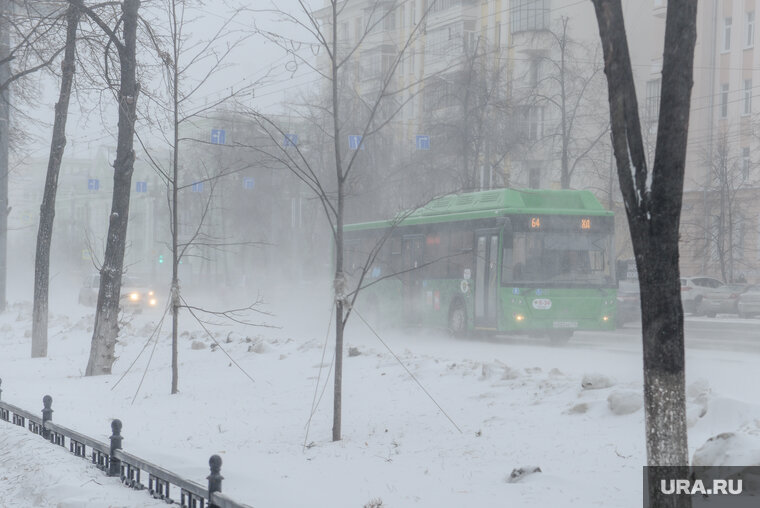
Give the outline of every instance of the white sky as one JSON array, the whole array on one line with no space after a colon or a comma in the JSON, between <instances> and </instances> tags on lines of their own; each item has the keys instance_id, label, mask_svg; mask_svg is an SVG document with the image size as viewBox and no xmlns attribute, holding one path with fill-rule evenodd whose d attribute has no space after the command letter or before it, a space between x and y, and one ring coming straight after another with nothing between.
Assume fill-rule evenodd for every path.
<instances>
[{"instance_id":1,"label":"white sky","mask_svg":"<svg viewBox=\"0 0 760 508\"><path fill-rule=\"evenodd\" d=\"M226 68L219 72L202 87L194 97L198 104L210 102L228 93L231 88L238 90L265 78L248 97L249 105L265 110L276 111L280 109L280 105L297 99L301 91L313 85L317 79L313 72L304 65L293 65L293 56L289 57L284 50L262 36L257 35L248 39L228 57ZM72 100L67 131L68 143L66 155L78 155L93 154L100 145L115 145L116 118L114 106L102 115L98 113L82 114L80 105ZM40 75L42 98L30 113L40 124L35 126L24 127L34 132L39 141L30 147L28 155L32 157L46 157L49 150L49 143L52 127L53 109L58 93L58 81ZM249 12L235 17L229 28L242 31L252 31L254 26L294 39L308 37L292 23L280 21L274 13L264 12ZM187 29L190 33L204 39L211 37L229 16L231 11L220 6L221 2L207 2L196 22ZM278 9L302 15L298 0L256 0L252 2L239 1L251 9ZM323 6L323 0L314 0L306 5L316 8ZM204 74L207 68L199 64L194 72L198 76ZM28 111L29 106L19 105ZM93 102L91 98L82 102Z\"/></svg>"}]
</instances>

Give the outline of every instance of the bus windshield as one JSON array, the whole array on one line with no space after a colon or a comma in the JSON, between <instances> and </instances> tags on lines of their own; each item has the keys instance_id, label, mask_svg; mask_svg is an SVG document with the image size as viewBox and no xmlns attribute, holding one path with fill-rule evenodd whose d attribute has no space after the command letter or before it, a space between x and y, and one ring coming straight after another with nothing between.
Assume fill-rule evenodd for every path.
<instances>
[{"instance_id":1,"label":"bus windshield","mask_svg":"<svg viewBox=\"0 0 760 508\"><path fill-rule=\"evenodd\" d=\"M526 283L587 285L593 286L611 284L613 280L611 262L612 234L597 233L557 232L548 232L513 232L511 243L505 239L502 261L502 285L512 285Z\"/></svg>"}]
</instances>

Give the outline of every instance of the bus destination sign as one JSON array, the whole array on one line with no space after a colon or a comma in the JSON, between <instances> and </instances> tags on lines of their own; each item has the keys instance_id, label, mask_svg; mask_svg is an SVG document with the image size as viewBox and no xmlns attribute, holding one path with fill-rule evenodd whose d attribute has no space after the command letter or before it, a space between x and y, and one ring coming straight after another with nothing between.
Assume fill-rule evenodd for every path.
<instances>
[{"instance_id":1,"label":"bus destination sign","mask_svg":"<svg viewBox=\"0 0 760 508\"><path fill-rule=\"evenodd\" d=\"M515 230L532 231L557 231L596 232L611 232L614 227L614 223L610 217L565 216L524 215L522 220L512 219L512 223Z\"/></svg>"}]
</instances>

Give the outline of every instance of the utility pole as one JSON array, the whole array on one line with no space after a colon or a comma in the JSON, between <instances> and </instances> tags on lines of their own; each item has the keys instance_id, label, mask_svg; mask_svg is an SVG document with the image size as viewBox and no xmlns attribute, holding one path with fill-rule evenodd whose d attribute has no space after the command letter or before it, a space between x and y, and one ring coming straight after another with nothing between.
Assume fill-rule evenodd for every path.
<instances>
[{"instance_id":1,"label":"utility pole","mask_svg":"<svg viewBox=\"0 0 760 508\"><path fill-rule=\"evenodd\" d=\"M0 313L6 309L6 288L8 217L10 210L8 199L9 153L9 131L10 109L9 105L10 97L9 86L0 87ZM10 63L9 59L10 43L9 17L13 8L10 0L0 0L0 84L10 83Z\"/></svg>"}]
</instances>

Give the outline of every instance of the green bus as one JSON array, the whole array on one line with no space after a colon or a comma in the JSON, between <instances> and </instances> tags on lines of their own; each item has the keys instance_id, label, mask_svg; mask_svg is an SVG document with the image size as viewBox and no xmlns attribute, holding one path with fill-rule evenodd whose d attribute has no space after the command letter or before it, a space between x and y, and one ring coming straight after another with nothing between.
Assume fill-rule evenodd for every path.
<instances>
[{"instance_id":1,"label":"green bus","mask_svg":"<svg viewBox=\"0 0 760 508\"><path fill-rule=\"evenodd\" d=\"M567 341L575 330L611 330L615 328L616 292L614 253L614 218L589 191L499 189L440 197L418 209L401 214L392 220L345 225L345 273L363 287L357 305L359 310L365 309L384 321L431 327L447 327L454 335L465 335L474 331L515 333L544 336L561 343Z\"/></svg>"}]
</instances>

